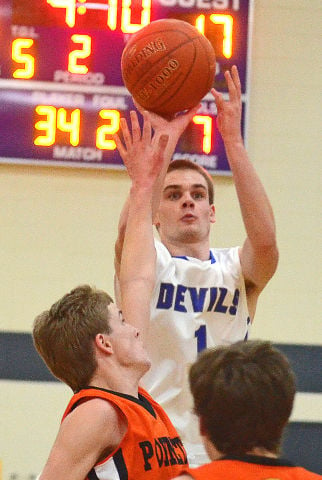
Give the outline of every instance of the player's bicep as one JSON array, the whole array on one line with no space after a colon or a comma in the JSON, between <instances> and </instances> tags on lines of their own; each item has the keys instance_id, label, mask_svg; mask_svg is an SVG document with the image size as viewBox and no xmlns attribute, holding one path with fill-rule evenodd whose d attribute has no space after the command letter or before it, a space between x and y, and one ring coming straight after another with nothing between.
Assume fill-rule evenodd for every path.
<instances>
[{"instance_id":1,"label":"player's bicep","mask_svg":"<svg viewBox=\"0 0 322 480\"><path fill-rule=\"evenodd\" d=\"M278 251L276 246L263 247L257 250L254 249L248 238L246 240L239 253L242 270L246 286L251 285L260 292L265 286L276 271L278 260Z\"/></svg>"},{"instance_id":2,"label":"player's bicep","mask_svg":"<svg viewBox=\"0 0 322 480\"><path fill-rule=\"evenodd\" d=\"M116 271L115 270L114 279L114 294L115 302L120 311L121 309L122 311L122 302L121 293L118 275Z\"/></svg>"}]
</instances>

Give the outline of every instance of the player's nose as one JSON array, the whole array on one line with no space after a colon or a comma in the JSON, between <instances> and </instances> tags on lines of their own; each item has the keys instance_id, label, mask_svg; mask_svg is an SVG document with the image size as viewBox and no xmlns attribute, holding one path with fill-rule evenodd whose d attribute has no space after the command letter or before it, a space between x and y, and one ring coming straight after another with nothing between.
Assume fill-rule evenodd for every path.
<instances>
[{"instance_id":1,"label":"player's nose","mask_svg":"<svg viewBox=\"0 0 322 480\"><path fill-rule=\"evenodd\" d=\"M188 194L187 194L183 197L182 202L182 206L185 207L193 207L194 205L194 201L192 197Z\"/></svg>"}]
</instances>

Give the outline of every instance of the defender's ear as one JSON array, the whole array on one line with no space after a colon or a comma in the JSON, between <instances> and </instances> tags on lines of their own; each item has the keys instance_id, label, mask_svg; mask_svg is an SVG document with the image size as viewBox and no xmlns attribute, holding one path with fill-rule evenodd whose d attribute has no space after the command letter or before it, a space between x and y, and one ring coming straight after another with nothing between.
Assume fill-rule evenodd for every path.
<instances>
[{"instance_id":1,"label":"defender's ear","mask_svg":"<svg viewBox=\"0 0 322 480\"><path fill-rule=\"evenodd\" d=\"M95 340L96 347L101 351L107 353L113 353L113 347L111 343L107 334L104 334L100 333L96 335Z\"/></svg>"}]
</instances>

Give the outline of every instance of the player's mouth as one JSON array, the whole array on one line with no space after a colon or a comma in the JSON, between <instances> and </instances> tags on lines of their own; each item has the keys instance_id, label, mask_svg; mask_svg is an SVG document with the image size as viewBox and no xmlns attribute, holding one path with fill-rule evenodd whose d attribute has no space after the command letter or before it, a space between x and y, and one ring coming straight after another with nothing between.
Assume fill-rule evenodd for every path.
<instances>
[{"instance_id":1,"label":"player's mouth","mask_svg":"<svg viewBox=\"0 0 322 480\"><path fill-rule=\"evenodd\" d=\"M181 221L189 223L195 221L197 217L195 215L188 213L189 214L185 214L182 218L181 216Z\"/></svg>"}]
</instances>

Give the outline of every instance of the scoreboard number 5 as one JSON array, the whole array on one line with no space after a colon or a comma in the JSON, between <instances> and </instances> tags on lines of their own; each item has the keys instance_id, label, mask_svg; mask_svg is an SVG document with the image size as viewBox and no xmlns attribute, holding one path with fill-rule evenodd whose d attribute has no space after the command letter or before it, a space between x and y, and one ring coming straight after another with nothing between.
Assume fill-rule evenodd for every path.
<instances>
[{"instance_id":1,"label":"scoreboard number 5","mask_svg":"<svg viewBox=\"0 0 322 480\"><path fill-rule=\"evenodd\" d=\"M33 56L29 53L24 53L23 50L25 49L29 49L34 45L34 40L30 38L16 38L12 43L12 58L14 62L24 65L22 66L24 67L16 69L13 73L13 77L23 79L29 79L34 76L35 68L35 60Z\"/></svg>"}]
</instances>

